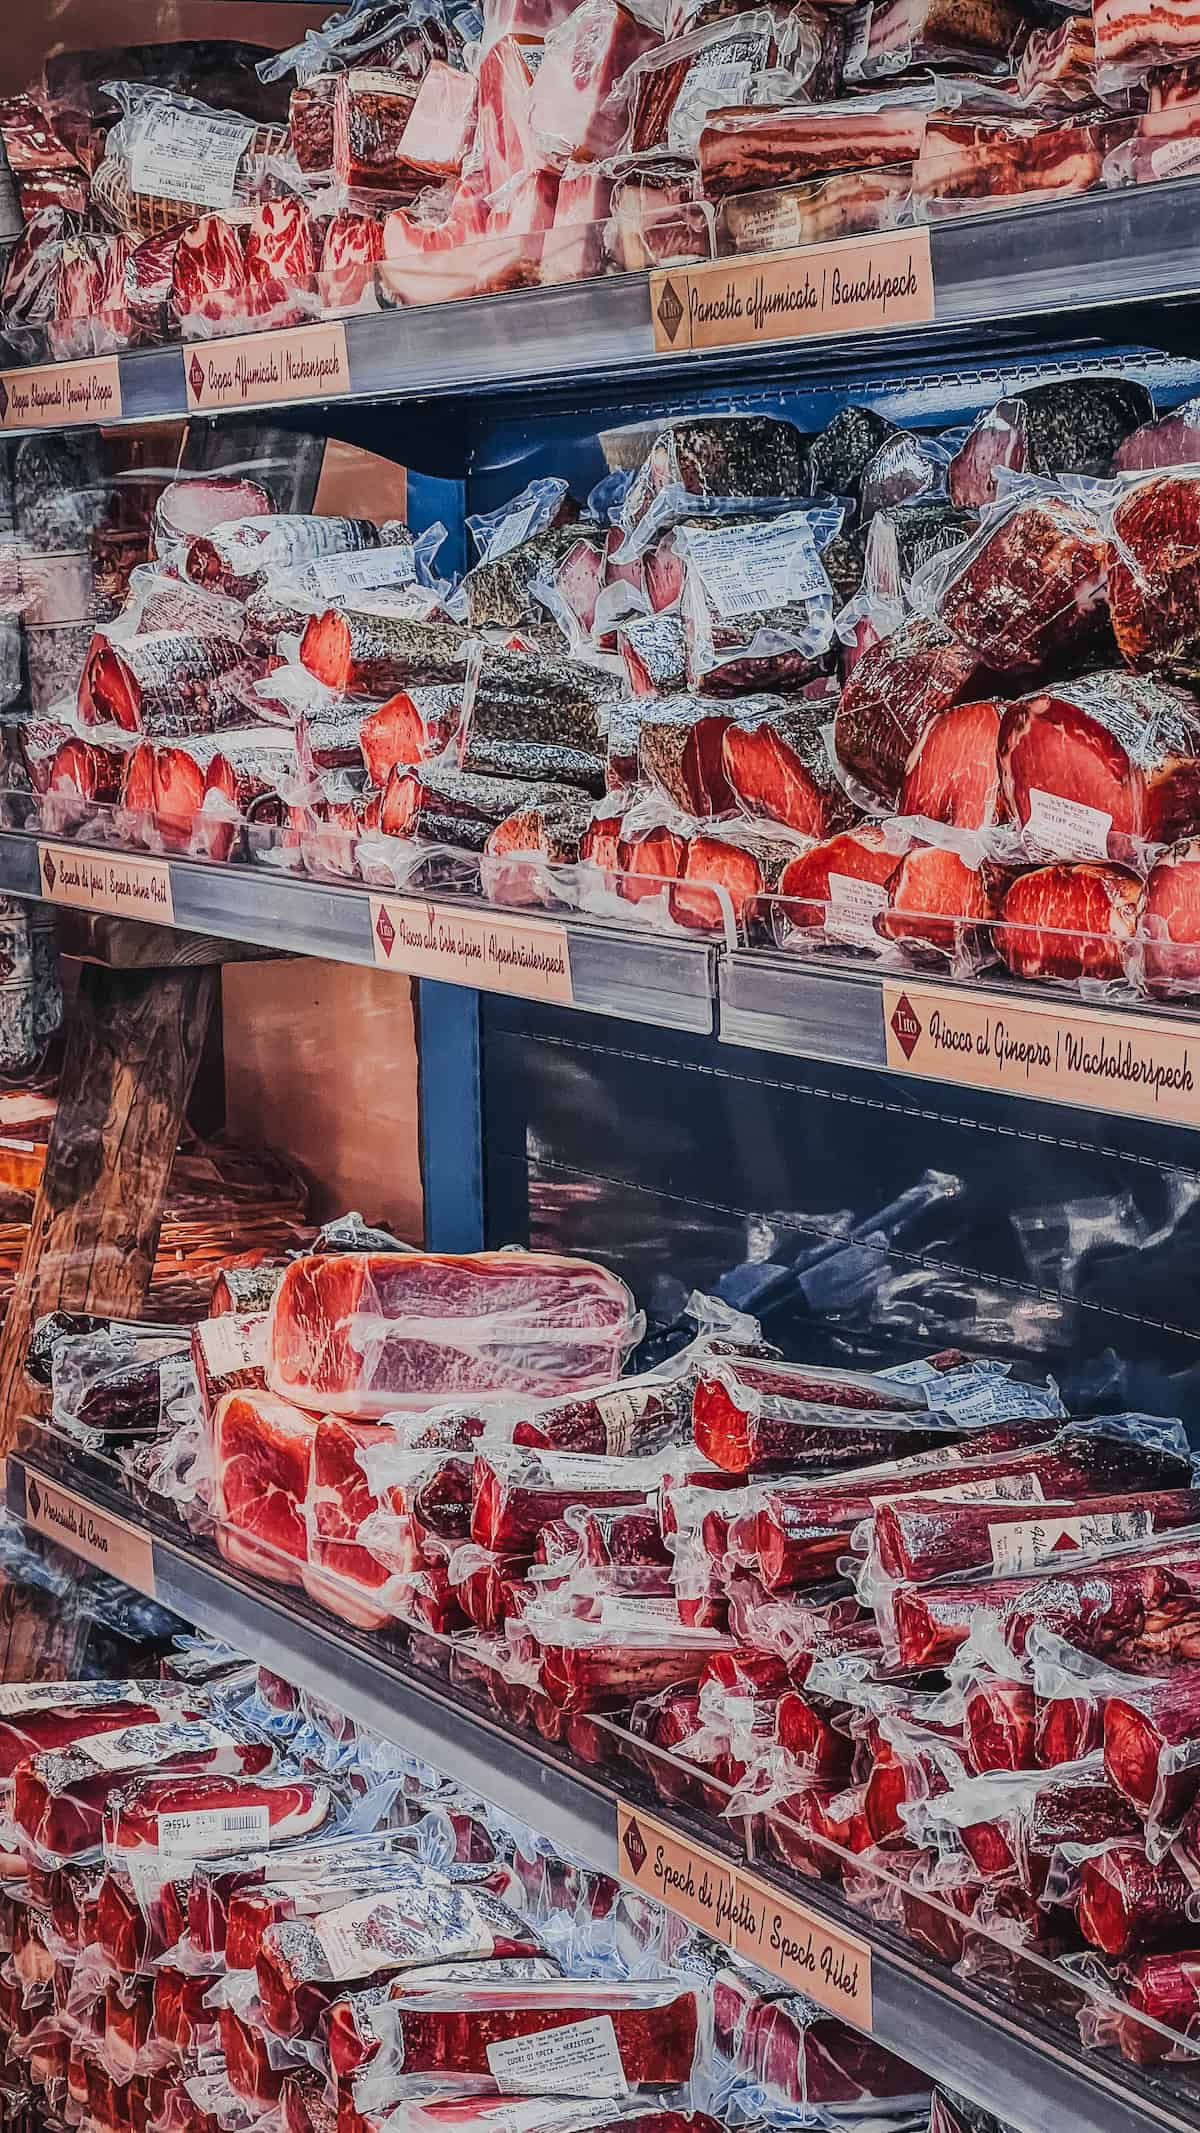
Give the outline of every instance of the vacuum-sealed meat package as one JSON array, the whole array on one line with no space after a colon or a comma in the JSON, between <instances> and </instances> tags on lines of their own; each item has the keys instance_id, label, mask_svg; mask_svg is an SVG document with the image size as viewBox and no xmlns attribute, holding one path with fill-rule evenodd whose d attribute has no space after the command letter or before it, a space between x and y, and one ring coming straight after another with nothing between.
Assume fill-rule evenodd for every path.
<instances>
[{"instance_id":1,"label":"vacuum-sealed meat package","mask_svg":"<svg viewBox=\"0 0 1200 2133\"><path fill-rule=\"evenodd\" d=\"M617 1277L586 1261L511 1250L460 1257L422 1253L303 1256L289 1266L270 1307L268 1382L276 1393L321 1410L365 1419L463 1394L495 1392L549 1399L613 1380L638 1336L639 1322L629 1292Z\"/></svg>"}]
</instances>

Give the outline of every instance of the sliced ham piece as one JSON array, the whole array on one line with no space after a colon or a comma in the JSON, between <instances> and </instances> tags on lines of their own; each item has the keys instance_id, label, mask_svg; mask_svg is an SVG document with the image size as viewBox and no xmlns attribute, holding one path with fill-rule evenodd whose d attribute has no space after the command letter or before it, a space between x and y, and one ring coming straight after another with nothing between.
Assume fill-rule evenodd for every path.
<instances>
[{"instance_id":1,"label":"sliced ham piece","mask_svg":"<svg viewBox=\"0 0 1200 2133\"><path fill-rule=\"evenodd\" d=\"M320 257L318 286L322 310L337 314L377 308L375 269L383 254L383 224L371 217L344 211L332 218L326 231Z\"/></svg>"},{"instance_id":2,"label":"sliced ham piece","mask_svg":"<svg viewBox=\"0 0 1200 2133\"><path fill-rule=\"evenodd\" d=\"M561 166L573 158L599 161L617 149L626 125L626 96L614 92L636 59L658 41L657 33L617 0L584 0L548 39L533 87L530 126L543 155Z\"/></svg>"},{"instance_id":3,"label":"sliced ham piece","mask_svg":"<svg viewBox=\"0 0 1200 2133\"><path fill-rule=\"evenodd\" d=\"M1147 877L1140 904L1138 926L1144 985L1151 993L1165 997L1200 992L1200 836L1180 840L1157 858Z\"/></svg>"},{"instance_id":4,"label":"sliced ham piece","mask_svg":"<svg viewBox=\"0 0 1200 2133\"><path fill-rule=\"evenodd\" d=\"M1136 925L1141 886L1137 876L1119 867L1092 861L1048 865L1019 877L1006 894L994 937L1004 961L1014 975L1030 978L1113 980L1121 978Z\"/></svg>"},{"instance_id":5,"label":"sliced ham piece","mask_svg":"<svg viewBox=\"0 0 1200 2133\"><path fill-rule=\"evenodd\" d=\"M212 1423L219 1547L230 1561L275 1583L297 1583L309 1549L304 1511L317 1419L271 1393L234 1391L221 1400Z\"/></svg>"},{"instance_id":6,"label":"sliced ham piece","mask_svg":"<svg viewBox=\"0 0 1200 2133\"><path fill-rule=\"evenodd\" d=\"M498 38L484 53L479 65L476 146L485 191L490 197L520 172L534 169L541 160L534 141L531 118L532 94L538 55L513 35Z\"/></svg>"},{"instance_id":7,"label":"sliced ham piece","mask_svg":"<svg viewBox=\"0 0 1200 2133\"><path fill-rule=\"evenodd\" d=\"M908 760L898 803L898 812L968 829L987 828L1003 818L1003 807L997 752L1001 723L1000 706L993 701L974 701L943 710L926 725Z\"/></svg>"},{"instance_id":8,"label":"sliced ham piece","mask_svg":"<svg viewBox=\"0 0 1200 2133\"><path fill-rule=\"evenodd\" d=\"M605 232L611 209L614 183L611 173L594 164L571 162L563 173L557 191L552 227L543 241L541 260L541 281L548 283L594 278L605 271Z\"/></svg>"},{"instance_id":9,"label":"sliced ham piece","mask_svg":"<svg viewBox=\"0 0 1200 2133\"><path fill-rule=\"evenodd\" d=\"M476 83L471 75L434 59L426 73L409 116L400 145L401 158L413 170L437 176L450 176L460 170L474 135L476 115Z\"/></svg>"},{"instance_id":10,"label":"sliced ham piece","mask_svg":"<svg viewBox=\"0 0 1200 2133\"><path fill-rule=\"evenodd\" d=\"M781 946L797 931L841 945L871 947L878 934L877 920L888 904L887 884L896 868L897 855L888 849L883 831L871 824L823 839L787 863L779 879L774 917Z\"/></svg>"},{"instance_id":11,"label":"sliced ham piece","mask_svg":"<svg viewBox=\"0 0 1200 2133\"><path fill-rule=\"evenodd\" d=\"M1003 797L1012 819L1030 831L1032 842L1055 857L1125 857L1130 839L1168 844L1200 827L1200 706L1184 692L1163 687L1148 679L1116 670L1082 678L1008 706L998 740Z\"/></svg>"},{"instance_id":12,"label":"sliced ham piece","mask_svg":"<svg viewBox=\"0 0 1200 2133\"><path fill-rule=\"evenodd\" d=\"M821 839L850 824L857 813L853 803L837 781L828 758L821 729L825 721L824 709L816 703L772 712L753 723L730 725L723 738L723 770L737 802L748 814L781 823L801 833Z\"/></svg>"},{"instance_id":13,"label":"sliced ham piece","mask_svg":"<svg viewBox=\"0 0 1200 2133\"><path fill-rule=\"evenodd\" d=\"M888 907L878 918L879 934L924 957L959 963L966 960L977 966L989 958L990 922L997 917L1007 876L987 863L971 864L954 851L937 846L918 846L905 855L887 883Z\"/></svg>"},{"instance_id":14,"label":"sliced ham piece","mask_svg":"<svg viewBox=\"0 0 1200 2133\"><path fill-rule=\"evenodd\" d=\"M230 332L238 323L249 323L251 307L244 248L240 230L217 214L201 217L184 228L175 246L173 261L172 300L184 334L202 337L217 325Z\"/></svg>"},{"instance_id":15,"label":"sliced ham piece","mask_svg":"<svg viewBox=\"0 0 1200 2133\"><path fill-rule=\"evenodd\" d=\"M244 259L250 310L258 320L278 328L297 325L314 310L317 244L312 219L304 202L296 196L262 201L256 206L245 238Z\"/></svg>"}]
</instances>

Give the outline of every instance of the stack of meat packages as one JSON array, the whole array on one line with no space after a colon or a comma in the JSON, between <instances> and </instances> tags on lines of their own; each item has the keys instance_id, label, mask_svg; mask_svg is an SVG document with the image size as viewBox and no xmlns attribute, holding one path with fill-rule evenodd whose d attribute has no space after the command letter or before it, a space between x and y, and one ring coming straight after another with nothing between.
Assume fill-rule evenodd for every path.
<instances>
[{"instance_id":1,"label":"stack of meat packages","mask_svg":"<svg viewBox=\"0 0 1200 2133\"><path fill-rule=\"evenodd\" d=\"M1184 2033L1200 2022L1200 1937L1193 1919L1200 1838L1200 1502L1181 1424L1142 1416L1069 1419L1053 1385L1019 1381L1001 1364L951 1352L877 1372L786 1362L762 1343L756 1321L693 1294L673 1358L632 1376L620 1364L641 1329L623 1285L598 1265L511 1250L462 1259L380 1250L381 1236L340 1227L342 1243L277 1267L231 1268L192 1344L212 1448L211 1522L219 1547L244 1573L293 1586L362 1631L406 1631L411 1658L580 1763L610 1763L804 1875L817 1875L966 1974L1032 1987L1045 2011L1079 2015L1089 2040L1145 2058L1171 2051L1171 2037L1138 2026L1139 2010ZM907 2071L859 2039L852 2052L803 2001L750 2024L742 2054L759 2078L802 2066L801 2101L906 2094ZM1104 2031L1084 1984L1098 1964L1110 1999L1131 2015ZM1089 1952L1082 1976L1027 1968L1026 1959Z\"/></svg>"},{"instance_id":2,"label":"stack of meat packages","mask_svg":"<svg viewBox=\"0 0 1200 2133\"><path fill-rule=\"evenodd\" d=\"M193 1642L174 1678L5 1685L0 1732L0 1795L4 1837L0 1891L0 2063L7 2112L32 2103L35 2125L81 2126L89 2133L303 2133L477 2127L495 2114L497 2126L635 2133L723 2133L695 2104L700 2094L746 2086L736 2060L742 2026L779 1990L639 1898L626 1918L615 1882L566 1863L542 1840L279 1681L245 1666L209 1681L218 1656ZM716 2057L712 2009L728 2026ZM918 2105L924 2083L905 2069Z\"/></svg>"},{"instance_id":3,"label":"stack of meat packages","mask_svg":"<svg viewBox=\"0 0 1200 2133\"><path fill-rule=\"evenodd\" d=\"M422 303L730 253L751 252L1189 173L1200 141L1200 30L1187 13L1142 0L1093 0L1092 9L999 0L956 10L944 0L764 0L485 0L482 17L447 0L391 0L346 11L283 55L215 41L57 55L37 88L0 106L0 124L24 215L0 306L19 352L60 358L409 303Z\"/></svg>"}]
</instances>

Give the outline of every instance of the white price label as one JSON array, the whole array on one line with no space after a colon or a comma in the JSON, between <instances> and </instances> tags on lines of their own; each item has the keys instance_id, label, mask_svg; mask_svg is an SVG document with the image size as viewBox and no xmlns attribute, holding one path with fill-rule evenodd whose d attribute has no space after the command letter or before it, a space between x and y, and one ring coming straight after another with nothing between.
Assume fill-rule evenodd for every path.
<instances>
[{"instance_id":1,"label":"white price label","mask_svg":"<svg viewBox=\"0 0 1200 2133\"><path fill-rule=\"evenodd\" d=\"M878 947L879 937L874 925L875 918L888 908L888 893L883 885L831 872L829 876L829 895L825 929L829 936L851 945Z\"/></svg>"},{"instance_id":2,"label":"white price label","mask_svg":"<svg viewBox=\"0 0 1200 2133\"><path fill-rule=\"evenodd\" d=\"M1059 1519L1049 1518L1019 1522L990 1524L988 1529L994 1571L999 1575L1007 1576L1039 1569L1055 1562L1144 1539L1154 1530L1151 1513L1142 1509L1119 1513L1111 1512Z\"/></svg>"},{"instance_id":3,"label":"white price label","mask_svg":"<svg viewBox=\"0 0 1200 2133\"><path fill-rule=\"evenodd\" d=\"M831 598L831 585L818 555L807 518L789 514L771 521L725 526L703 531L690 529L682 542L689 564L693 564L709 599L721 618L734 619L816 598Z\"/></svg>"},{"instance_id":4,"label":"white price label","mask_svg":"<svg viewBox=\"0 0 1200 2133\"><path fill-rule=\"evenodd\" d=\"M551 2093L606 2098L626 2096L628 2090L612 2020L606 2015L488 2045L488 2067L500 2090L507 2094Z\"/></svg>"},{"instance_id":5,"label":"white price label","mask_svg":"<svg viewBox=\"0 0 1200 2133\"><path fill-rule=\"evenodd\" d=\"M269 1844L270 1821L267 1805L243 1807L163 1813L158 1816L158 1850L164 1859L199 1859L238 1853Z\"/></svg>"},{"instance_id":6,"label":"white price label","mask_svg":"<svg viewBox=\"0 0 1200 2133\"><path fill-rule=\"evenodd\" d=\"M1032 787L1029 796L1028 832L1036 843L1055 855L1070 858L1107 858L1112 816L1104 811Z\"/></svg>"},{"instance_id":7,"label":"white price label","mask_svg":"<svg viewBox=\"0 0 1200 2133\"><path fill-rule=\"evenodd\" d=\"M217 115L208 115L167 105L149 110L135 125L130 158L130 190L214 209L227 208L233 203L239 166L254 136L254 125Z\"/></svg>"},{"instance_id":8,"label":"white price label","mask_svg":"<svg viewBox=\"0 0 1200 2133\"><path fill-rule=\"evenodd\" d=\"M403 543L392 546L334 557L312 566L307 575L314 594L319 597L334 600L351 593L412 584L415 577L415 559L413 550Z\"/></svg>"}]
</instances>

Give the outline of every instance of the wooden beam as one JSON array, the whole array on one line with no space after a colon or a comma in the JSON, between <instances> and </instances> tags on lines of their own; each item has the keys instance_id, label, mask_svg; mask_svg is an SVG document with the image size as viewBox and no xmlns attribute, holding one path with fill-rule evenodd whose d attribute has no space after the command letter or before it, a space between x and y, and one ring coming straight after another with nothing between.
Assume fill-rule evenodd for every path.
<instances>
[{"instance_id":1,"label":"wooden beam","mask_svg":"<svg viewBox=\"0 0 1200 2133\"><path fill-rule=\"evenodd\" d=\"M23 1368L29 1335L36 1318L54 1309L136 1317L142 1307L155 1259L164 1196L218 983L215 966L168 971L116 971L85 965L69 1022L58 1106L20 1270L0 1338L0 1453L11 1448L36 1396Z\"/></svg>"}]
</instances>

